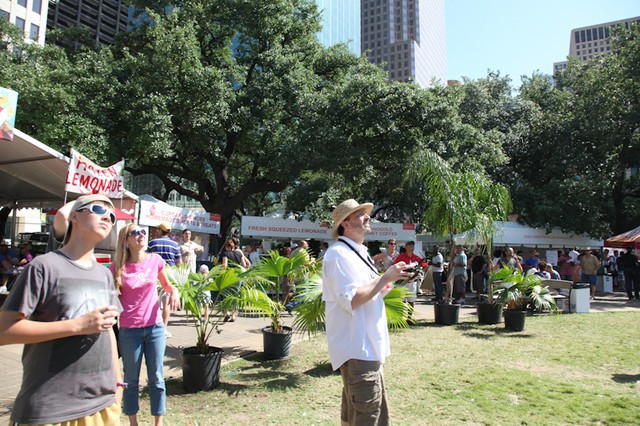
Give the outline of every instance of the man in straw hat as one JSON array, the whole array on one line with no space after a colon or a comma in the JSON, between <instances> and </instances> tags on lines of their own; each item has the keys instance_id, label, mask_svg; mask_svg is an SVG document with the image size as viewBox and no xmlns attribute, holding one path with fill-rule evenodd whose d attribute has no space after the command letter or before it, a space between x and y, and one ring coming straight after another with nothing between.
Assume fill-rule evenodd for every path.
<instances>
[{"instance_id":1,"label":"man in straw hat","mask_svg":"<svg viewBox=\"0 0 640 426\"><path fill-rule=\"evenodd\" d=\"M411 276L411 272L404 272L406 265L403 261L393 265L380 277L363 243L365 236L371 232L370 215L373 207L371 203L360 204L352 198L337 205L332 214L334 225L332 237L339 240L328 249L323 259L323 298L326 303L326 331L330 360L334 370L339 369L343 380L341 419L343 425L385 425L389 423L389 414L383 377L383 364L390 351L387 323L383 298L392 287L391 283ZM352 387L350 383L358 383L358 387Z\"/></svg>"},{"instance_id":2,"label":"man in straw hat","mask_svg":"<svg viewBox=\"0 0 640 426\"><path fill-rule=\"evenodd\" d=\"M96 245L107 237L115 222L114 208L110 199L102 195L80 196L70 209L63 247L35 258L19 276L14 287L0 312L0 344L24 344L22 386L15 400L11 416L12 421L21 424L83 424L104 425L119 424L121 389L117 384L122 381L118 360L115 338L112 328L121 309L111 273L94 259L93 252Z\"/></svg>"}]
</instances>

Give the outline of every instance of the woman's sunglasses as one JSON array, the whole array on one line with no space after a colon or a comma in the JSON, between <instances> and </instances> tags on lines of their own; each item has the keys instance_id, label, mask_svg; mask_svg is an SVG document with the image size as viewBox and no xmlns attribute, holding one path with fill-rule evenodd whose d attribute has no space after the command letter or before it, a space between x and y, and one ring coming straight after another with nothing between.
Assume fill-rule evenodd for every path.
<instances>
[{"instance_id":1,"label":"woman's sunglasses","mask_svg":"<svg viewBox=\"0 0 640 426\"><path fill-rule=\"evenodd\" d=\"M96 204L88 204L90 205L83 206L76 211L88 210L92 213L98 215L102 217L108 213L111 224L115 224L116 220L115 214L108 209L102 205Z\"/></svg>"},{"instance_id":2,"label":"woman's sunglasses","mask_svg":"<svg viewBox=\"0 0 640 426\"><path fill-rule=\"evenodd\" d=\"M144 229L135 229L137 230L130 231L129 235L135 238L141 235L146 236L146 230Z\"/></svg>"}]
</instances>

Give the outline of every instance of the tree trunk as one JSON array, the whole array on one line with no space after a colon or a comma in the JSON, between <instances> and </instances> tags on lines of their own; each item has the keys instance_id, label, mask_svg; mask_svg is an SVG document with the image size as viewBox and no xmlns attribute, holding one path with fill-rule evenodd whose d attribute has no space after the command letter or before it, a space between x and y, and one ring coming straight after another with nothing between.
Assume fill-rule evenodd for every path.
<instances>
[{"instance_id":1,"label":"tree trunk","mask_svg":"<svg viewBox=\"0 0 640 426\"><path fill-rule=\"evenodd\" d=\"M12 208L10 207L4 207L0 208L0 241L3 241L5 238L5 230L8 217L12 210Z\"/></svg>"},{"instance_id":2,"label":"tree trunk","mask_svg":"<svg viewBox=\"0 0 640 426\"><path fill-rule=\"evenodd\" d=\"M628 230L627 228L627 224L624 212L624 196L622 187L623 185L623 177L615 180L612 191L612 197L614 210L613 227L613 231L614 235L622 233Z\"/></svg>"}]
</instances>

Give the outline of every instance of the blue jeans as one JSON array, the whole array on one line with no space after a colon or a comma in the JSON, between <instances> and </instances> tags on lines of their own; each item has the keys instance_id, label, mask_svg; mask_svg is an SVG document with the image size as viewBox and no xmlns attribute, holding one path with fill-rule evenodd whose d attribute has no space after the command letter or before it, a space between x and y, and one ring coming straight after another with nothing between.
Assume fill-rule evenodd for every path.
<instances>
[{"instance_id":1,"label":"blue jeans","mask_svg":"<svg viewBox=\"0 0 640 426\"><path fill-rule=\"evenodd\" d=\"M594 286L597 284L597 276L595 275L590 275L583 273L581 275L582 281L590 284Z\"/></svg>"},{"instance_id":2,"label":"blue jeans","mask_svg":"<svg viewBox=\"0 0 640 426\"><path fill-rule=\"evenodd\" d=\"M165 330L162 322L153 326L141 328L120 328L118 340L120 352L122 357L124 369L124 380L128 385L123 394L122 412L126 415L135 415L139 410L139 378L143 354L146 362L151 411L152 416L163 416L166 411L166 392L163 371L163 361L166 343Z\"/></svg>"},{"instance_id":3,"label":"blue jeans","mask_svg":"<svg viewBox=\"0 0 640 426\"><path fill-rule=\"evenodd\" d=\"M433 278L435 293L436 300L439 301L443 300L443 286L442 282L443 276L443 272L433 272Z\"/></svg>"}]
</instances>

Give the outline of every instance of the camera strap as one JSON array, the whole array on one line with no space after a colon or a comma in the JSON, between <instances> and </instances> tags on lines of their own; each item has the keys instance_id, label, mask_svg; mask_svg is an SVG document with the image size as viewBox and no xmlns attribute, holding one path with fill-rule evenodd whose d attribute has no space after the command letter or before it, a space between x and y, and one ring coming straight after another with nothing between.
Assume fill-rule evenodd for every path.
<instances>
[{"instance_id":1,"label":"camera strap","mask_svg":"<svg viewBox=\"0 0 640 426\"><path fill-rule=\"evenodd\" d=\"M340 238L338 238L338 240L348 246L365 264L377 275L379 274L378 270L375 267L375 265L373 261L367 253L367 260L365 260L359 252L350 244L346 241Z\"/></svg>"}]
</instances>

